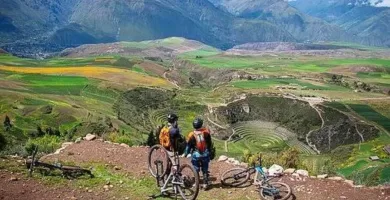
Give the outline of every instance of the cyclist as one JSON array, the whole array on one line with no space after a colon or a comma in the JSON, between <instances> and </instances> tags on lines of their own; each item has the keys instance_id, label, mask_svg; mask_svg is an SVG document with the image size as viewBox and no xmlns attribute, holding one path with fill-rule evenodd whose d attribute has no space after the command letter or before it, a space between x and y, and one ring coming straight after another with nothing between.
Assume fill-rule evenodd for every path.
<instances>
[{"instance_id":1,"label":"cyclist","mask_svg":"<svg viewBox=\"0 0 390 200\"><path fill-rule=\"evenodd\" d=\"M161 129L160 132L159 136L160 144L167 150L170 160L173 165L177 165L174 157L174 152L178 152L179 150L179 140L183 137L180 133L180 130L178 126L178 117L177 115L172 113L167 116L167 120L168 124Z\"/></svg>"},{"instance_id":2,"label":"cyclist","mask_svg":"<svg viewBox=\"0 0 390 200\"><path fill-rule=\"evenodd\" d=\"M209 185L209 175L208 170L210 161L212 156L213 146L211 137L209 129L203 127L203 120L200 118L196 118L193 122L194 131L190 132L187 138L187 145L185 150L184 157L187 157L188 154L191 154L192 158L191 162L194 167L198 173L202 170L203 178L203 189L207 189Z\"/></svg>"}]
</instances>

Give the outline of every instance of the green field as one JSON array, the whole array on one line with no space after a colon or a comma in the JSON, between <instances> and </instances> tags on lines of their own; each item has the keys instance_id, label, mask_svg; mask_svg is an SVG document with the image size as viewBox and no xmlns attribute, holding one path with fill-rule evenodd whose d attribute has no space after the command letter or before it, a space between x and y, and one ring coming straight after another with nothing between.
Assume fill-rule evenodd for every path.
<instances>
[{"instance_id":1,"label":"green field","mask_svg":"<svg viewBox=\"0 0 390 200\"><path fill-rule=\"evenodd\" d=\"M383 127L383 128L389 132L390 132L390 119L389 119L386 117L377 112L368 105L354 104L349 104L347 105L357 113L368 120L372 121Z\"/></svg>"},{"instance_id":2,"label":"green field","mask_svg":"<svg viewBox=\"0 0 390 200\"><path fill-rule=\"evenodd\" d=\"M254 80L233 82L232 86L244 89L270 88L277 86L289 86L298 88L304 90L325 90L340 91L347 90L349 89L340 86L332 85L316 85L296 79L291 79L285 78L287 79L279 78L267 78L269 79Z\"/></svg>"}]
</instances>

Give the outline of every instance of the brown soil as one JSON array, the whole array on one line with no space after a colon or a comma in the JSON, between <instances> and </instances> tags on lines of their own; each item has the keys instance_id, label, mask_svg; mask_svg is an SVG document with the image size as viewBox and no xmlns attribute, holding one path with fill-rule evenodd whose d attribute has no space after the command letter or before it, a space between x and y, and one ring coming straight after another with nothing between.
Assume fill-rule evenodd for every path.
<instances>
[{"instance_id":1,"label":"brown soil","mask_svg":"<svg viewBox=\"0 0 390 200\"><path fill-rule=\"evenodd\" d=\"M101 191L100 192L94 191L76 190L69 187L63 186L52 186L46 185L36 180L27 178L25 175L8 172L4 170L0 170L0 200L32 200L45 199L49 200L58 199L74 199L72 200L81 199L105 199L106 195Z\"/></svg>"},{"instance_id":2,"label":"brown soil","mask_svg":"<svg viewBox=\"0 0 390 200\"><path fill-rule=\"evenodd\" d=\"M154 63L152 62L146 61L139 64L145 71L151 72L161 77L162 77L164 73L167 70L162 66Z\"/></svg>"},{"instance_id":3,"label":"brown soil","mask_svg":"<svg viewBox=\"0 0 390 200\"><path fill-rule=\"evenodd\" d=\"M120 167L120 171L138 177L150 177L146 164L148 147L126 147L115 144L111 144L98 141L84 141L78 144L74 144L68 147L60 155L48 155L40 160L52 161L56 159L78 163L89 162L102 162ZM285 182L291 186L296 199L301 200L317 200L340 199L367 200L381 200L390 199L390 188L382 188L378 187L372 188L355 188L342 181L336 181L325 179L315 179L307 178L302 180L298 180L289 176L275 179ZM81 199L108 199L103 195L74 190L67 188L60 188L50 187L39 182L19 177L18 181L9 181L10 177L14 175L4 171L0 171L1 180L0 181L2 186L0 194L0 199L58 199L57 196L61 199L68 199L75 196ZM254 186L246 188L225 188L221 187L219 179L220 175L226 170L233 167L231 164L212 161L210 170L213 182L212 188L206 192L201 191L198 199L259 199L258 195ZM188 162L188 159L184 159L183 162ZM107 193L104 195L111 195Z\"/></svg>"}]
</instances>

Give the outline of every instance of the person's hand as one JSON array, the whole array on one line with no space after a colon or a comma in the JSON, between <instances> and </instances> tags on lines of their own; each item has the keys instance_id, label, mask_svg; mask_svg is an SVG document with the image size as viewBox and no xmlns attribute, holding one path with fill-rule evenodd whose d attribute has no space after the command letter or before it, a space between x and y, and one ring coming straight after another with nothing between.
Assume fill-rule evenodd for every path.
<instances>
[{"instance_id":1,"label":"person's hand","mask_svg":"<svg viewBox=\"0 0 390 200\"><path fill-rule=\"evenodd\" d=\"M178 157L185 158L186 158L187 155L185 154L183 154Z\"/></svg>"}]
</instances>

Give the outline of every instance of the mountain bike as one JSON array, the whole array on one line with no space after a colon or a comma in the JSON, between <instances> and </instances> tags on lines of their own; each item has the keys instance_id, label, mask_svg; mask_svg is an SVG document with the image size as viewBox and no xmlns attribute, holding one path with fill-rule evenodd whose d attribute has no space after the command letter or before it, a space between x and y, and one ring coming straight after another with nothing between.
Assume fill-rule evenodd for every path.
<instances>
[{"instance_id":1,"label":"mountain bike","mask_svg":"<svg viewBox=\"0 0 390 200\"><path fill-rule=\"evenodd\" d=\"M292 195L292 191L290 186L284 183L280 182L270 182L275 177L268 177L262 168L262 161L261 156L258 159L259 165L255 165L252 167L246 168L234 168L229 170L225 172L221 175L221 183L226 186L237 187L242 185L249 180L250 176L255 173L253 185L257 186L259 190L260 198L266 200L272 199L284 200L288 199Z\"/></svg>"},{"instance_id":2,"label":"mountain bike","mask_svg":"<svg viewBox=\"0 0 390 200\"><path fill-rule=\"evenodd\" d=\"M167 150L163 146L159 145L155 145L150 149L148 159L148 167L150 172L152 176L156 178L157 185L160 189L160 195L156 196L156 195L149 196L154 199L160 196L170 196L169 192L173 192L173 193L177 199L178 193L184 200L194 200L197 198L199 191L199 176L193 166L188 164L180 164L180 160L179 156L177 152L173 152L172 161Z\"/></svg>"},{"instance_id":3,"label":"mountain bike","mask_svg":"<svg viewBox=\"0 0 390 200\"><path fill-rule=\"evenodd\" d=\"M69 179L75 178L79 177L83 175L89 175L92 179L94 176L90 170L81 168L82 167L75 166L63 165L60 163L50 164L42 162L41 162L37 159L36 155L38 151L38 147L36 147L32 153L31 159L26 160L25 162L26 166L29 171L29 176L31 177L35 167L36 168L43 174L48 174L53 171L55 170L59 170L61 171L63 176Z\"/></svg>"}]
</instances>

